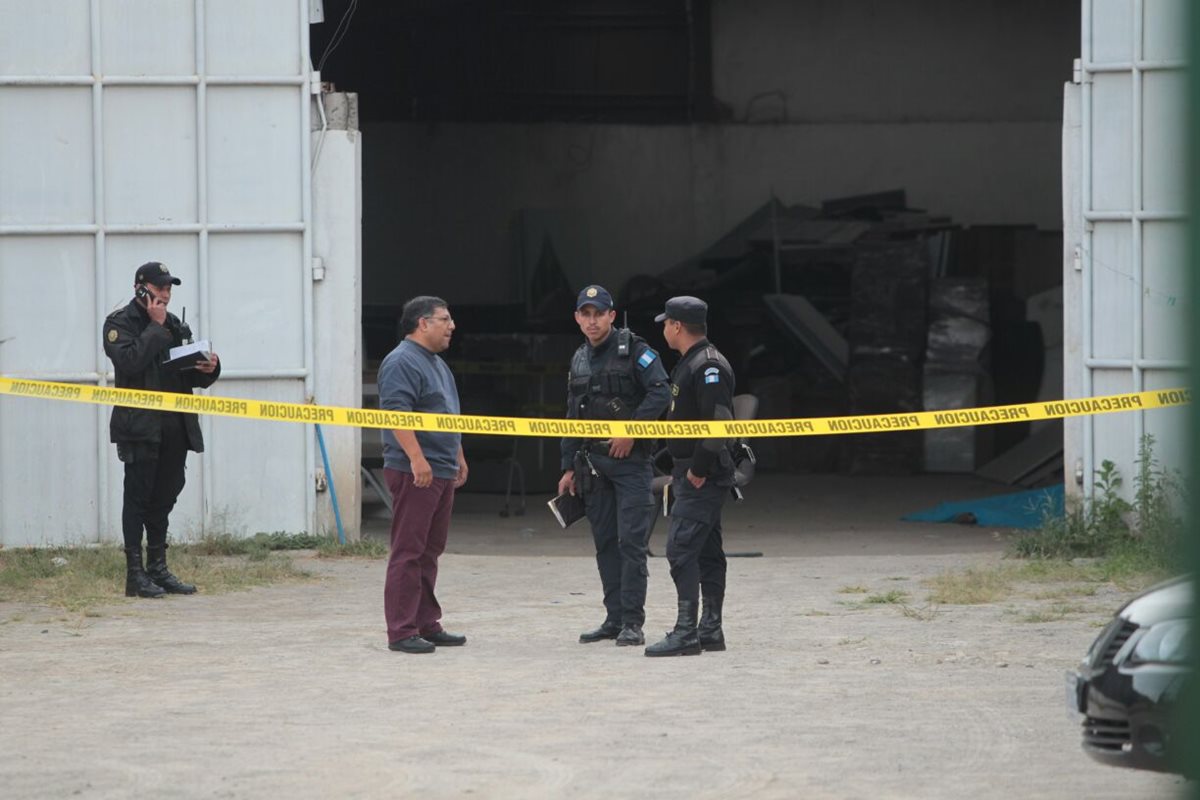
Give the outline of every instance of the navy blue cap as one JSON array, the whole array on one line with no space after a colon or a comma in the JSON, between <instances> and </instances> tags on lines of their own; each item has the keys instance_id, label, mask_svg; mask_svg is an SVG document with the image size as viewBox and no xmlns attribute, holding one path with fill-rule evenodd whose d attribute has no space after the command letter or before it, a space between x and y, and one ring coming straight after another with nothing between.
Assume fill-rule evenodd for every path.
<instances>
[{"instance_id":1,"label":"navy blue cap","mask_svg":"<svg viewBox=\"0 0 1200 800\"><path fill-rule=\"evenodd\" d=\"M678 296L666 300L665 311L655 317L655 321L660 323L668 319L689 324L706 324L707 304L701 299L690 296Z\"/></svg>"},{"instance_id":2,"label":"navy blue cap","mask_svg":"<svg viewBox=\"0 0 1200 800\"><path fill-rule=\"evenodd\" d=\"M597 285L590 285L581 290L577 299L576 311L587 305L592 305L602 311L607 311L615 308L611 294L604 287Z\"/></svg>"},{"instance_id":3,"label":"navy blue cap","mask_svg":"<svg viewBox=\"0 0 1200 800\"><path fill-rule=\"evenodd\" d=\"M180 285L182 281L171 274L166 266L160 262L147 262L137 268L135 275L135 284L150 283L161 287L169 284Z\"/></svg>"}]
</instances>

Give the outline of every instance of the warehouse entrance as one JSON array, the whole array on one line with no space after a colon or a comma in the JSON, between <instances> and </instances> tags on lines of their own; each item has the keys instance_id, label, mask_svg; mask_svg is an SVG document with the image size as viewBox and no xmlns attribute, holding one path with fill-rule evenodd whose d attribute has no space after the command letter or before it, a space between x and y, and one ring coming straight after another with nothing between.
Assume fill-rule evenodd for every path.
<instances>
[{"instance_id":1,"label":"warehouse entrance","mask_svg":"<svg viewBox=\"0 0 1200 800\"><path fill-rule=\"evenodd\" d=\"M354 3L326 0L324 23L313 27L313 53L327 82L359 95L364 136L363 295L367 374L395 342L398 307L413 294L434 293L450 301L460 325L449 358L460 377L465 412L560 417L567 360L580 339L571 317L573 292L593 281L611 288L629 324L669 356L651 319L671 294L696 294L711 303L711 337L733 360L740 390L759 395L761 417L793 417L967 407L1061 396L1062 217L1061 179L1062 89L1079 48L1079 8L1076 2L972 5L970 9L938 2L724 2L717 0ZM767 472L974 473L1025 485L1061 479L1061 430L1019 423L982 429L763 440L760 467ZM558 474L556 442L472 437L474 489L505 491L521 476L527 492L546 491Z\"/></svg>"}]
</instances>

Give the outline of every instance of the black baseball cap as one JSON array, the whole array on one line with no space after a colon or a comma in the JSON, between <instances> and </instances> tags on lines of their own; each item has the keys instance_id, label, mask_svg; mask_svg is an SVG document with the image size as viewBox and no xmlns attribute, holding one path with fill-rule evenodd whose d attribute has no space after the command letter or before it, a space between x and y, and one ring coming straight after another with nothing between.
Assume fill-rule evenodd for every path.
<instances>
[{"instance_id":1,"label":"black baseball cap","mask_svg":"<svg viewBox=\"0 0 1200 800\"><path fill-rule=\"evenodd\" d=\"M160 287L170 284L181 285L181 280L171 274L166 266L160 262L147 262L137 268L135 275L135 284L151 283Z\"/></svg>"},{"instance_id":2,"label":"black baseball cap","mask_svg":"<svg viewBox=\"0 0 1200 800\"><path fill-rule=\"evenodd\" d=\"M592 305L602 311L606 311L611 310L614 306L613 300L611 295L604 287L597 285L590 285L581 290L577 299L576 311L587 305Z\"/></svg>"},{"instance_id":3,"label":"black baseball cap","mask_svg":"<svg viewBox=\"0 0 1200 800\"><path fill-rule=\"evenodd\" d=\"M707 304L701 299L690 296L678 296L666 300L665 311L655 317L655 322L660 323L668 319L689 324L706 324Z\"/></svg>"}]
</instances>

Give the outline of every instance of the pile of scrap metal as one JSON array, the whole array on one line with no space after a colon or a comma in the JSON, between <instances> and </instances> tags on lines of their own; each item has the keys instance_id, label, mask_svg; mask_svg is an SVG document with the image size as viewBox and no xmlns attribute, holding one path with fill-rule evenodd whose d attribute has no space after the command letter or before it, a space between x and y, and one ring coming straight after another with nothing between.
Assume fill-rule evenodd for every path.
<instances>
[{"instance_id":1,"label":"pile of scrap metal","mask_svg":"<svg viewBox=\"0 0 1200 800\"><path fill-rule=\"evenodd\" d=\"M1025 319L1026 299L1061 285L1061 233L1024 226L960 226L948 218L908 207L903 189L823 202L822 207L788 206L772 198L705 251L655 276L636 276L621 289L617 302L636 320L648 319L672 294L696 294L710 300L710 334L732 360L742 388L759 396L761 418L890 413L1031 401L1037 398L1047 352L1038 322ZM854 473L971 472L1028 435L1028 426L1015 425L1001 434L987 428L764 440L758 445L760 468L790 471L848 471Z\"/></svg>"}]
</instances>

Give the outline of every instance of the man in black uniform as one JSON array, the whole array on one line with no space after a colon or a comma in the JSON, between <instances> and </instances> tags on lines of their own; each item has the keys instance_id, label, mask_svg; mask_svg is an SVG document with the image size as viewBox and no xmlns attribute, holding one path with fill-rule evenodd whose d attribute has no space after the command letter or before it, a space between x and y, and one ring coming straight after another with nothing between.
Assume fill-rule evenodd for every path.
<instances>
[{"instance_id":1,"label":"man in black uniform","mask_svg":"<svg viewBox=\"0 0 1200 800\"><path fill-rule=\"evenodd\" d=\"M191 594L197 590L170 573L166 561L168 516L185 484L186 451L203 452L203 442L196 414L118 407L113 408L110 424L110 437L124 466L122 528L127 565L126 596L161 597L166 593ZM182 283L160 262L147 262L136 270L133 300L107 317L103 329L103 347L114 366L116 387L191 394L194 387L205 388L213 384L221 372L216 353L196 362L194 367L179 369L165 365L169 349L191 339L191 333L176 316L167 312L173 286ZM142 531L146 532L147 556L145 568L142 559Z\"/></svg>"},{"instance_id":2,"label":"man in black uniform","mask_svg":"<svg viewBox=\"0 0 1200 800\"><path fill-rule=\"evenodd\" d=\"M654 502L651 490L652 472L648 442L629 439L591 440L563 438L561 448L563 473L557 491L582 494L596 549L596 557L603 590L606 618L600 627L579 635L582 644L615 638L618 646L642 645L647 576L647 541ZM666 372L657 353L628 329L612 330L616 314L610 292L592 284L578 294L575 318L587 340L573 355L569 373L567 419L623 420L627 419L650 420L659 418L670 402Z\"/></svg>"},{"instance_id":3,"label":"man in black uniform","mask_svg":"<svg viewBox=\"0 0 1200 800\"><path fill-rule=\"evenodd\" d=\"M675 627L664 639L644 649L646 656L697 655L704 650L726 650L721 618L725 590L726 560L722 545L721 510L733 484L733 462L728 438L671 439L666 443L673 460L672 479L668 489L674 496L666 552L677 593L678 615ZM664 312L654 319L662 324L667 345L682 355L671 375L672 404L668 420L732 420L734 376L728 361L707 339L707 305L697 297L681 296L668 299ZM697 629L697 614L702 592L705 611Z\"/></svg>"}]
</instances>

